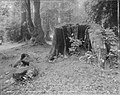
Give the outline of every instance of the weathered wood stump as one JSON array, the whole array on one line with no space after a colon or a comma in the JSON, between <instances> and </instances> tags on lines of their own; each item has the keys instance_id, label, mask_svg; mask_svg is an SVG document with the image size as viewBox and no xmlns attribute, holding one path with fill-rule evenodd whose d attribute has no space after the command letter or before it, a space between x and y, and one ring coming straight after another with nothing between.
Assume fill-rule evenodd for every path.
<instances>
[{"instance_id":1,"label":"weathered wood stump","mask_svg":"<svg viewBox=\"0 0 120 95\"><path fill-rule=\"evenodd\" d=\"M90 40L88 31L89 25L83 25L75 24L77 25L68 24L60 27L56 27L55 30L53 40L52 49L51 49L49 58L50 62L54 60L55 59L60 55L66 56L67 55L71 55L70 49L71 47L71 45L73 42L72 43L70 38L75 39L77 39L81 41L82 43L83 44L79 46L79 48L83 48L87 51L90 51L92 49L91 42Z\"/></svg>"},{"instance_id":2,"label":"weathered wood stump","mask_svg":"<svg viewBox=\"0 0 120 95\"><path fill-rule=\"evenodd\" d=\"M16 69L14 73L13 74L13 79L17 82L23 82L24 81L31 80L38 75L38 71L36 67L31 63L31 59L29 55L27 54L22 54L20 60L19 59L13 67Z\"/></svg>"}]
</instances>

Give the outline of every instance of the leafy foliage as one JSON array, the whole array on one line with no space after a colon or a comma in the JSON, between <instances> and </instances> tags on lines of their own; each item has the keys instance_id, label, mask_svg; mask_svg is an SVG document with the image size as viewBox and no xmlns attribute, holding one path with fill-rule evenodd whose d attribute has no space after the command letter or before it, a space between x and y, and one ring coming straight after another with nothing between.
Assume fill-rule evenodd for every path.
<instances>
[{"instance_id":1,"label":"leafy foliage","mask_svg":"<svg viewBox=\"0 0 120 95\"><path fill-rule=\"evenodd\" d=\"M105 41L110 44L111 48L115 46L117 46L118 40L118 39L112 29L105 29L102 33L104 41ZM116 49L117 51L117 48Z\"/></svg>"},{"instance_id":2,"label":"leafy foliage","mask_svg":"<svg viewBox=\"0 0 120 95\"><path fill-rule=\"evenodd\" d=\"M71 48L69 48L70 52L75 53L79 53L78 50L80 45L82 45L82 41L81 41L78 39L74 39L73 37L69 37L71 44Z\"/></svg>"},{"instance_id":3,"label":"leafy foliage","mask_svg":"<svg viewBox=\"0 0 120 95\"><path fill-rule=\"evenodd\" d=\"M14 35L16 35L20 34L15 32L16 30L20 30L19 31L21 30L17 29L19 24L20 24L20 17L21 11L20 6L20 2L16 0L12 1L12 0L7 1L5 0L4 1L0 1L0 30L4 30L4 35L2 35L5 41L8 39L11 40L14 38L12 37L10 37L10 36L13 32ZM6 33L6 30L4 29L8 28L8 26L10 30L9 33ZM13 23L16 23L17 25L18 26L14 26ZM8 34L9 36L9 37L7 36ZM14 36L15 40L16 38ZM19 36L15 36L17 37Z\"/></svg>"},{"instance_id":4,"label":"leafy foliage","mask_svg":"<svg viewBox=\"0 0 120 95\"><path fill-rule=\"evenodd\" d=\"M7 29L6 27L7 33L6 32L7 40L18 42L19 41L22 39L21 32L21 26L20 25L16 23L12 23Z\"/></svg>"},{"instance_id":5,"label":"leafy foliage","mask_svg":"<svg viewBox=\"0 0 120 95\"><path fill-rule=\"evenodd\" d=\"M101 27L97 27L97 24L95 27L90 29L89 31L90 33L90 37L94 53L97 55L98 63L99 64L104 68L105 68L107 64L110 68L116 65L117 64L118 66L118 64L117 60L119 55L116 53L118 50L118 37L116 37L115 32L114 34L113 29L108 29L110 28L104 29Z\"/></svg>"},{"instance_id":6,"label":"leafy foliage","mask_svg":"<svg viewBox=\"0 0 120 95\"><path fill-rule=\"evenodd\" d=\"M115 25L117 28L117 0L90 0L85 3L86 11L89 16L90 20L91 18L90 22L91 21L97 22L96 23L101 25L105 28L110 28L108 27L113 28Z\"/></svg>"}]
</instances>

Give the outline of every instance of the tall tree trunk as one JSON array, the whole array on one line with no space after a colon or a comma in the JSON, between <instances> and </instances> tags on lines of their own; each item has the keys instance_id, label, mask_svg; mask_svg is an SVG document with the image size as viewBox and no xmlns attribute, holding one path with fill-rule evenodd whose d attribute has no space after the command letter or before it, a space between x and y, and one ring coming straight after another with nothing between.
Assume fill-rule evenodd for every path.
<instances>
[{"instance_id":1,"label":"tall tree trunk","mask_svg":"<svg viewBox=\"0 0 120 95\"><path fill-rule=\"evenodd\" d=\"M26 22L26 17L27 13L25 8L25 4L24 0L22 0L21 3L21 34L22 38L20 42L21 42L25 41L25 37L24 33L27 32L24 30L27 30L27 27L24 27L24 26Z\"/></svg>"},{"instance_id":2,"label":"tall tree trunk","mask_svg":"<svg viewBox=\"0 0 120 95\"><path fill-rule=\"evenodd\" d=\"M26 23L26 11L25 11L21 13L21 26L25 21Z\"/></svg>"},{"instance_id":3,"label":"tall tree trunk","mask_svg":"<svg viewBox=\"0 0 120 95\"><path fill-rule=\"evenodd\" d=\"M50 27L50 20L49 11L48 13L49 9L46 14L46 31L45 38L48 42L49 41L51 40L50 35L50 30L51 32Z\"/></svg>"},{"instance_id":4,"label":"tall tree trunk","mask_svg":"<svg viewBox=\"0 0 120 95\"><path fill-rule=\"evenodd\" d=\"M26 10L25 6L26 8L25 1L23 0L21 2L21 26L25 21L26 23L26 16L27 14Z\"/></svg>"},{"instance_id":5,"label":"tall tree trunk","mask_svg":"<svg viewBox=\"0 0 120 95\"><path fill-rule=\"evenodd\" d=\"M40 44L44 44L45 42L44 34L41 24L40 11L40 0L34 0L34 11L35 9L34 14L34 20L35 30L34 30L36 34L35 37L35 39L36 43Z\"/></svg>"},{"instance_id":6,"label":"tall tree trunk","mask_svg":"<svg viewBox=\"0 0 120 95\"><path fill-rule=\"evenodd\" d=\"M32 38L34 37L34 25L31 18L31 11L30 4L30 0L25 0L26 7L27 13L27 21L29 33L30 33Z\"/></svg>"}]
</instances>

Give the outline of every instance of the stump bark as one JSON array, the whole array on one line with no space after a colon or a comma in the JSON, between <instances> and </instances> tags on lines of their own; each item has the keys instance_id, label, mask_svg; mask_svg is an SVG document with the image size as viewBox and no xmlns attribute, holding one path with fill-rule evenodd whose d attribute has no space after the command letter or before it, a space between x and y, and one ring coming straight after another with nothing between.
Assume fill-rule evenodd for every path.
<instances>
[{"instance_id":1,"label":"stump bark","mask_svg":"<svg viewBox=\"0 0 120 95\"><path fill-rule=\"evenodd\" d=\"M88 50L90 51L92 49L91 42L90 40L88 31L89 25L83 25L75 24L77 25L68 24L63 26L57 27L56 26L55 30L53 38L53 42L52 47L50 53L49 60L52 61L57 58L59 57L59 55L67 56L71 55L71 53L69 49L70 48L71 48L72 41L71 43L70 38L70 37L76 39L80 40L81 42L82 40L82 48L86 49L84 50ZM81 48L81 46L78 47Z\"/></svg>"}]
</instances>

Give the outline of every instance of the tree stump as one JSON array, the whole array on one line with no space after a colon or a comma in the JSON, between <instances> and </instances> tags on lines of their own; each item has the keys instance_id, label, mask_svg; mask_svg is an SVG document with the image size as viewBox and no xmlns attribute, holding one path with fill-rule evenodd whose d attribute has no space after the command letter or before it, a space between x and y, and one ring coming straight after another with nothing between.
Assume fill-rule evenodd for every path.
<instances>
[{"instance_id":1,"label":"tree stump","mask_svg":"<svg viewBox=\"0 0 120 95\"><path fill-rule=\"evenodd\" d=\"M91 43L89 36L88 30L89 26L87 25L83 25L75 24L77 25L68 24L63 26L57 27L56 26L55 30L53 38L52 49L51 49L49 58L50 62L59 57L59 55L67 56L71 55L70 49L71 47L71 45L73 42L72 43L70 38L77 39L81 41L82 41L82 45L78 47L80 48L84 48L85 50L89 50L89 52L92 48Z\"/></svg>"},{"instance_id":2,"label":"tree stump","mask_svg":"<svg viewBox=\"0 0 120 95\"><path fill-rule=\"evenodd\" d=\"M16 69L15 72L14 71L12 78L13 76L13 79L17 82L21 82L29 80L31 80L38 75L38 70L37 69L31 62L30 56L27 54L22 54L20 60L19 59L13 67Z\"/></svg>"}]
</instances>

